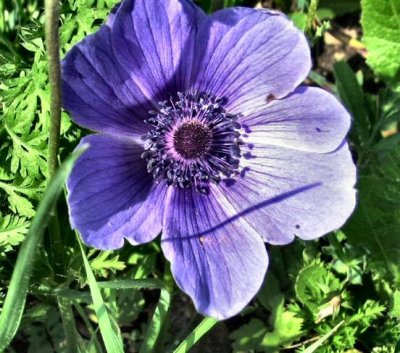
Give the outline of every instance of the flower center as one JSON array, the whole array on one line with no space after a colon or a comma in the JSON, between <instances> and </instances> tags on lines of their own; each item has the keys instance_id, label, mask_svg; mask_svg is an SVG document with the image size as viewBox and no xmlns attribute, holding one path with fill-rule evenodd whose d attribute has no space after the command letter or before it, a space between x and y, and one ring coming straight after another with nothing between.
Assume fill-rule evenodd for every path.
<instances>
[{"instance_id":1,"label":"flower center","mask_svg":"<svg viewBox=\"0 0 400 353\"><path fill-rule=\"evenodd\" d=\"M227 113L224 107L225 101L208 94L195 92L184 93L178 92L176 97L171 97L169 101L159 102L159 110L149 112L150 117L146 121L151 127L148 133L142 137L145 142L145 151L142 156L147 162L147 169L153 176L156 181L164 181L169 185L182 188L188 188L194 186L199 192L207 193L211 182L217 184L222 180L229 178L238 173L240 153L240 135L239 131L240 125L236 121L238 116Z\"/></svg>"},{"instance_id":2,"label":"flower center","mask_svg":"<svg viewBox=\"0 0 400 353\"><path fill-rule=\"evenodd\" d=\"M195 120L184 123L178 127L173 136L173 144L176 151L179 155L188 160L194 159L198 158L202 156L210 149L212 140L212 134L210 130L206 125Z\"/></svg>"}]
</instances>

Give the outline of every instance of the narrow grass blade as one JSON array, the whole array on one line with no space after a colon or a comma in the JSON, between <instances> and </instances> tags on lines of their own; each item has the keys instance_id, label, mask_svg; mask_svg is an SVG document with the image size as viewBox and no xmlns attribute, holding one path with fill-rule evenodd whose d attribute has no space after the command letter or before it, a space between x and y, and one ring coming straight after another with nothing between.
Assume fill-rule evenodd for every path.
<instances>
[{"instance_id":1,"label":"narrow grass blade","mask_svg":"<svg viewBox=\"0 0 400 353\"><path fill-rule=\"evenodd\" d=\"M40 244L46 227L57 199L62 191L63 185L71 170L75 161L84 150L81 150L74 153L60 168L51 181L38 207L36 215L33 220L25 240L20 249L11 280L0 317L0 352L3 352L8 346L15 335L20 324L24 308L34 261L38 245Z\"/></svg>"},{"instance_id":2,"label":"narrow grass blade","mask_svg":"<svg viewBox=\"0 0 400 353\"><path fill-rule=\"evenodd\" d=\"M368 141L370 133L370 125L369 114L366 105L366 99L361 87L358 82L355 74L346 62L341 61L334 64L334 75L338 91L340 98L353 117L355 130L352 132L353 137L357 139L359 145L366 143Z\"/></svg>"},{"instance_id":3,"label":"narrow grass blade","mask_svg":"<svg viewBox=\"0 0 400 353\"><path fill-rule=\"evenodd\" d=\"M323 343L339 329L344 323L344 321L342 321L338 324L331 330L326 334L319 339L314 343L309 346L308 348L303 351L303 353L312 353L316 351L319 347L321 347Z\"/></svg>"},{"instance_id":4,"label":"narrow grass blade","mask_svg":"<svg viewBox=\"0 0 400 353\"><path fill-rule=\"evenodd\" d=\"M400 337L395 347L395 353L400 353Z\"/></svg>"},{"instance_id":5,"label":"narrow grass blade","mask_svg":"<svg viewBox=\"0 0 400 353\"><path fill-rule=\"evenodd\" d=\"M98 353L103 353L103 349L97 337L98 327L94 329L86 313L79 304L78 302L74 302L74 306L77 311L81 317L91 337L90 341L89 342L86 346L85 348L85 352L90 352L92 348L93 347L94 347L94 351Z\"/></svg>"},{"instance_id":6,"label":"narrow grass blade","mask_svg":"<svg viewBox=\"0 0 400 353\"><path fill-rule=\"evenodd\" d=\"M189 335L174 351L173 353L185 353L189 351L200 339L200 338L213 328L217 323L218 322L215 318L206 317Z\"/></svg>"},{"instance_id":7,"label":"narrow grass blade","mask_svg":"<svg viewBox=\"0 0 400 353\"><path fill-rule=\"evenodd\" d=\"M144 340L140 349L139 353L150 353L155 351L155 347L157 347L158 339L162 336L163 328L166 323L171 299L170 294L165 288L161 289L159 300L158 303L148 327Z\"/></svg>"},{"instance_id":8,"label":"narrow grass blade","mask_svg":"<svg viewBox=\"0 0 400 353\"><path fill-rule=\"evenodd\" d=\"M67 288L50 288L41 286L35 293L40 294L38 295L54 296L58 298L66 299L70 301L74 301L88 303L92 303L92 299L90 293L88 292L83 292Z\"/></svg>"},{"instance_id":9,"label":"narrow grass blade","mask_svg":"<svg viewBox=\"0 0 400 353\"><path fill-rule=\"evenodd\" d=\"M155 279L137 279L133 280L119 280L102 282L98 282L99 288L104 288L120 290L129 289L143 289L150 290L161 289L160 297L152 318L150 322L142 345L140 349L140 353L149 353L154 352L163 329L167 317L171 299L170 293L165 285L162 281Z\"/></svg>"},{"instance_id":10,"label":"narrow grass blade","mask_svg":"<svg viewBox=\"0 0 400 353\"><path fill-rule=\"evenodd\" d=\"M122 279L124 280L104 281L96 282L100 288L115 289L119 290L128 289L142 289L155 290L157 289L166 290L166 287L163 282L157 279L131 279L133 280L126 279Z\"/></svg>"},{"instance_id":11,"label":"narrow grass blade","mask_svg":"<svg viewBox=\"0 0 400 353\"><path fill-rule=\"evenodd\" d=\"M72 309L70 303L67 299L58 297L57 300L61 315L65 334L66 338L67 348L68 353L78 353L78 342L79 340L77 330L75 325L75 321Z\"/></svg>"},{"instance_id":12,"label":"narrow grass blade","mask_svg":"<svg viewBox=\"0 0 400 353\"><path fill-rule=\"evenodd\" d=\"M89 285L94 307L97 317L99 324L100 332L102 336L106 349L108 353L123 353L123 345L122 338L119 331L117 327L113 324L106 307L101 293L100 288L96 280L82 245L81 242L79 242L82 254L82 256L87 276L88 284Z\"/></svg>"}]
</instances>

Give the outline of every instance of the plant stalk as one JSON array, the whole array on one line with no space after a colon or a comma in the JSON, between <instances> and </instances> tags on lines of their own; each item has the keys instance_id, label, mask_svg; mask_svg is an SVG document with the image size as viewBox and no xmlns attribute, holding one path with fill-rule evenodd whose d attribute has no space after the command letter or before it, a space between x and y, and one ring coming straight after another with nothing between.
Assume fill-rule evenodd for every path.
<instances>
[{"instance_id":1,"label":"plant stalk","mask_svg":"<svg viewBox=\"0 0 400 353\"><path fill-rule=\"evenodd\" d=\"M313 38L312 34L312 30L313 22L316 16L317 9L319 1L320 0L311 0L308 11L306 23L305 32L309 37L311 39Z\"/></svg>"},{"instance_id":2,"label":"plant stalk","mask_svg":"<svg viewBox=\"0 0 400 353\"><path fill-rule=\"evenodd\" d=\"M50 129L49 142L48 171L50 180L56 171L58 166L58 159L61 121L61 80L60 57L60 52L58 30L59 7L60 7L58 0L45 0L45 10L46 18L45 29L48 60L48 64L50 88L51 99L50 106Z\"/></svg>"},{"instance_id":3,"label":"plant stalk","mask_svg":"<svg viewBox=\"0 0 400 353\"><path fill-rule=\"evenodd\" d=\"M50 91L50 130L49 139L48 162L48 172L49 180L53 177L58 167L59 142L60 138L61 114L61 81L60 52L58 27L59 9L59 0L45 0L45 11L46 17L45 30L48 64ZM57 210L56 206L50 225L50 245L51 251L50 256L54 266L56 277L62 280L66 270L64 258L64 250L60 230Z\"/></svg>"},{"instance_id":4,"label":"plant stalk","mask_svg":"<svg viewBox=\"0 0 400 353\"><path fill-rule=\"evenodd\" d=\"M60 138L61 120L61 76L60 55L59 32L59 17L60 5L59 0L45 0L45 32L47 56L50 90L50 127L48 157L48 176L50 181L53 177L58 169L58 162ZM64 255L64 248L60 230L57 206L55 204L54 214L50 221L50 256L53 266L56 280L60 282L65 281L66 267ZM62 298L57 298L66 336L69 352L73 353L78 352L78 337L71 305L68 301Z\"/></svg>"}]
</instances>

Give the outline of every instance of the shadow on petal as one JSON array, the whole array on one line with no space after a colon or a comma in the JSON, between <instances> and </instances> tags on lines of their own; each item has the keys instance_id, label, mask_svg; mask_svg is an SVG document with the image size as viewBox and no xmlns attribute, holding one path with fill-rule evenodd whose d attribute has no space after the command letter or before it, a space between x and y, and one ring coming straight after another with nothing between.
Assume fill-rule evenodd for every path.
<instances>
[{"instance_id":1,"label":"shadow on petal","mask_svg":"<svg viewBox=\"0 0 400 353\"><path fill-rule=\"evenodd\" d=\"M223 228L229 224L251 213L256 211L287 199L291 197L306 191L313 189L322 185L322 183L313 183L308 185L298 188L289 192L283 193L277 196L270 199L265 200L259 203L247 208L233 216L228 218L224 221L216 225L198 233L180 237L181 240L190 240L190 239L203 237L215 233L218 229ZM172 237L171 239L167 238L167 239L163 238L162 241L163 242L175 241Z\"/></svg>"}]
</instances>

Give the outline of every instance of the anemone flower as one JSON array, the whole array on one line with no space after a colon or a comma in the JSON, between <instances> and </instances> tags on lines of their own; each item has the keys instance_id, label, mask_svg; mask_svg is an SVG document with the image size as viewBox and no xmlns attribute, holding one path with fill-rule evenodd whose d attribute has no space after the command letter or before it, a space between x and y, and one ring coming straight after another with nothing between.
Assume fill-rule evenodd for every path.
<instances>
[{"instance_id":1,"label":"anemone flower","mask_svg":"<svg viewBox=\"0 0 400 353\"><path fill-rule=\"evenodd\" d=\"M116 249L122 247L125 239L133 245L147 243L161 234L162 251L171 264L172 273L178 286L191 297L199 312L220 319L234 316L255 296L263 281L268 265L268 257L265 242L278 245L289 244L296 236L305 240L314 239L342 226L355 206L355 168L345 139L351 118L335 97L321 89L297 86L306 78L311 66L310 51L305 37L286 16L277 12L238 7L225 9L208 16L190 0L125 0L100 29L74 46L63 60L63 104L77 124L96 132L81 140L91 146L78 161L68 181L68 200L71 223L87 245L100 249Z\"/></svg>"}]
</instances>

